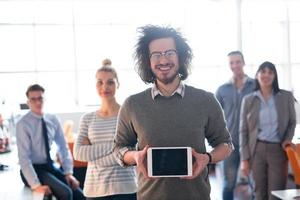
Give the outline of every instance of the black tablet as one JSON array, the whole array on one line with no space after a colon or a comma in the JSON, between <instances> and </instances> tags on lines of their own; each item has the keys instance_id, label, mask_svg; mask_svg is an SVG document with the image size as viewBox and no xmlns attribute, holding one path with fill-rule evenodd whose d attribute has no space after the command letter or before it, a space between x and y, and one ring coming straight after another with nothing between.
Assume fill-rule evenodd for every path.
<instances>
[{"instance_id":1,"label":"black tablet","mask_svg":"<svg viewBox=\"0 0 300 200\"><path fill-rule=\"evenodd\" d=\"M192 176L192 151L190 147L150 147L147 152L147 159L148 177L183 177Z\"/></svg>"}]
</instances>

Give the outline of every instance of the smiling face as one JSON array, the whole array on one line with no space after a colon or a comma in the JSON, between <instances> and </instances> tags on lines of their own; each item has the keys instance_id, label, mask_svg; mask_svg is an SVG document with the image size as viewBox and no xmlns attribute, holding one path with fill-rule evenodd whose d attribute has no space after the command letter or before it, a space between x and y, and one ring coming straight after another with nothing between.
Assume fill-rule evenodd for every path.
<instances>
[{"instance_id":1,"label":"smiling face","mask_svg":"<svg viewBox=\"0 0 300 200\"><path fill-rule=\"evenodd\" d=\"M274 87L272 86L275 79L275 74L272 70L267 67L264 68L259 71L258 71L257 75L257 79L259 84L261 88L270 88Z\"/></svg>"},{"instance_id":2,"label":"smiling face","mask_svg":"<svg viewBox=\"0 0 300 200\"><path fill-rule=\"evenodd\" d=\"M159 82L166 85L171 83L175 80L178 75L179 67L179 61L177 53L176 48L175 42L173 38L159 38L161 39L156 39L152 41L149 45L150 59L151 69L157 80Z\"/></svg>"},{"instance_id":3,"label":"smiling face","mask_svg":"<svg viewBox=\"0 0 300 200\"><path fill-rule=\"evenodd\" d=\"M96 82L97 80L96 86L99 96L103 99L111 99L115 97L116 90L118 86L117 83L116 78L113 74L112 72L101 71L96 74Z\"/></svg>"},{"instance_id":4,"label":"smiling face","mask_svg":"<svg viewBox=\"0 0 300 200\"><path fill-rule=\"evenodd\" d=\"M241 55L237 54L233 54L228 56L229 61L229 65L234 77L239 77L244 75L244 73L243 68L245 64L243 59Z\"/></svg>"}]
</instances>

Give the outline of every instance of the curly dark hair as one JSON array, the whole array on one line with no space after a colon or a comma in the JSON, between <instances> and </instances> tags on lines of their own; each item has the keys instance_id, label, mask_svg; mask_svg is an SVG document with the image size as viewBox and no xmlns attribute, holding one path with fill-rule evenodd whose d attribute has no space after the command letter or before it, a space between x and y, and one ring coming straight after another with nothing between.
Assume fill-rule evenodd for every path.
<instances>
[{"instance_id":1,"label":"curly dark hair","mask_svg":"<svg viewBox=\"0 0 300 200\"><path fill-rule=\"evenodd\" d=\"M188 76L190 70L190 66L193 55L190 47L187 43L186 39L182 36L180 32L171 27L167 26L146 25L137 29L140 34L137 44L135 46L135 52L134 57L136 61L136 68L138 73L142 80L146 83L153 83L156 79L156 78L152 71L150 66L149 49L149 44L154 40L164 38L173 38L175 42L179 60L179 73L181 80L185 80Z\"/></svg>"}]
</instances>

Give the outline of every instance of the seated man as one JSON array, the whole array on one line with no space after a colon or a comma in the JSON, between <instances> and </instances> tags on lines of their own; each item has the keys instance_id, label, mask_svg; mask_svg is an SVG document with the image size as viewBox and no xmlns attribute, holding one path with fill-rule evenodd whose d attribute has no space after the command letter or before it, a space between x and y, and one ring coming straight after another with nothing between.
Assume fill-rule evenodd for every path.
<instances>
[{"instance_id":1,"label":"seated man","mask_svg":"<svg viewBox=\"0 0 300 200\"><path fill-rule=\"evenodd\" d=\"M0 153L2 153L9 152L10 150L10 141L9 132L8 128L4 122L4 119L1 113L0 114Z\"/></svg>"},{"instance_id":2,"label":"seated man","mask_svg":"<svg viewBox=\"0 0 300 200\"><path fill-rule=\"evenodd\" d=\"M21 178L25 185L30 187L34 191L43 193L47 195L51 194L61 200L84 199L82 191L79 187L79 182L72 176L73 168L72 158L67 146L61 126L57 118L53 115L43 113L44 88L37 84L29 86L26 93L28 100L27 101L30 111L19 120L16 127L16 133L18 152L19 161L21 168ZM53 141L58 145L58 154L59 154L63 170L61 171L54 166L50 154L50 148Z\"/></svg>"}]
</instances>

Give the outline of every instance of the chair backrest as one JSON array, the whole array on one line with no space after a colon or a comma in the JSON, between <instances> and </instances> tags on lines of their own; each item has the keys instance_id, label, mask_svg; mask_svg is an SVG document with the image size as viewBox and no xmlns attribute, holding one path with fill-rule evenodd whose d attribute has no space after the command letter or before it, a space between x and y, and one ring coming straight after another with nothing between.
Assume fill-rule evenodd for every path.
<instances>
[{"instance_id":1,"label":"chair backrest","mask_svg":"<svg viewBox=\"0 0 300 200\"><path fill-rule=\"evenodd\" d=\"M67 120L64 122L63 129L64 135L66 139L67 142L70 143L74 142L73 129L74 122L71 120Z\"/></svg>"},{"instance_id":2,"label":"chair backrest","mask_svg":"<svg viewBox=\"0 0 300 200\"><path fill-rule=\"evenodd\" d=\"M88 167L87 166L87 162L83 162L75 160L73 154L73 148L75 140L74 136L73 135L73 128L74 122L71 120L66 120L64 123L63 128L64 134L70 151L73 159L73 164L74 168Z\"/></svg>"},{"instance_id":3,"label":"chair backrest","mask_svg":"<svg viewBox=\"0 0 300 200\"><path fill-rule=\"evenodd\" d=\"M296 185L300 185L300 154L298 154L296 150L291 146L287 146L285 149L286 152L293 172L294 174L294 180Z\"/></svg>"},{"instance_id":4,"label":"chair backrest","mask_svg":"<svg viewBox=\"0 0 300 200\"><path fill-rule=\"evenodd\" d=\"M64 124L64 131L65 137L66 139L70 150L73 158L73 163L74 167L85 167L87 166L87 162L82 162L74 159L73 152L73 148L75 139L73 135L73 128L74 122L71 120L66 120Z\"/></svg>"},{"instance_id":5,"label":"chair backrest","mask_svg":"<svg viewBox=\"0 0 300 200\"><path fill-rule=\"evenodd\" d=\"M68 143L69 148L71 152L73 159L73 166L77 168L78 167L87 167L87 162L78 161L74 159L73 155L73 151L74 143Z\"/></svg>"},{"instance_id":6,"label":"chair backrest","mask_svg":"<svg viewBox=\"0 0 300 200\"><path fill-rule=\"evenodd\" d=\"M296 150L299 156L300 154L300 143L299 143L297 144L296 145Z\"/></svg>"}]
</instances>

